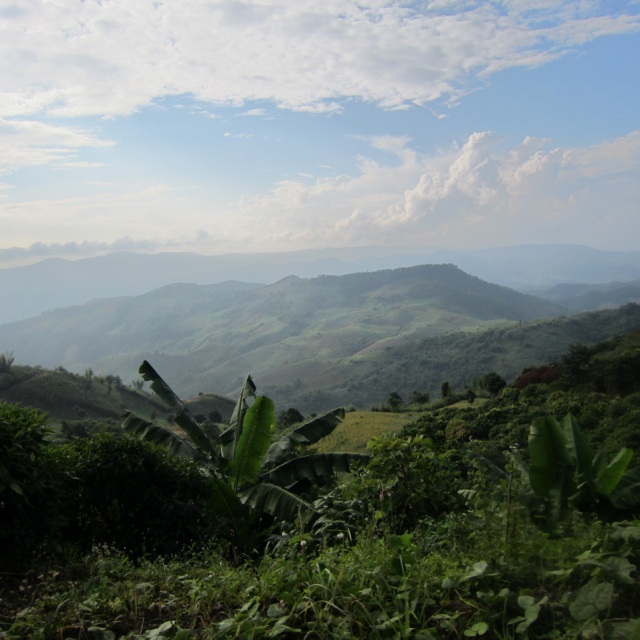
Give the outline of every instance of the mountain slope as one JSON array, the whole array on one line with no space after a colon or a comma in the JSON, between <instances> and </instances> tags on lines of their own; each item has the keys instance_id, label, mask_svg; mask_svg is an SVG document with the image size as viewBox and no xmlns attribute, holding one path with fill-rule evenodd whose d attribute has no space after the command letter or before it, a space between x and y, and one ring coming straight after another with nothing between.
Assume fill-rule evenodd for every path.
<instances>
[{"instance_id":1,"label":"mountain slope","mask_svg":"<svg viewBox=\"0 0 640 640\"><path fill-rule=\"evenodd\" d=\"M135 296L172 283L214 284L230 280L238 280L271 284L287 276L314 277L323 274L340 275L425 264L453 263L463 270L487 281L529 292L561 283L600 283L616 281L629 281L640 278L640 252L603 251L577 245L524 245L468 251L412 247L394 248L370 247L297 251L283 253L243 254L207 256L190 253L164 253L149 255L123 252L76 260L50 259L27 266L0 269L0 287L3 303L0 307L0 324L34 316L51 309L84 303L95 298Z\"/></svg>"},{"instance_id":2,"label":"mountain slope","mask_svg":"<svg viewBox=\"0 0 640 640\"><path fill-rule=\"evenodd\" d=\"M426 265L393 270L307 279L288 277L270 286L234 287L221 290L220 286L171 285L138 297L98 300L81 306L47 312L39 317L0 326L0 351L13 351L17 361L51 367L62 366L81 373L89 366L99 373L116 373L126 380L134 378L140 361L146 358L167 366L180 393L191 395L206 389L233 394L249 371L279 385L327 371L337 361L380 347L456 330L498 325L560 315L563 311L558 305L471 277L452 265Z\"/></svg>"}]
</instances>

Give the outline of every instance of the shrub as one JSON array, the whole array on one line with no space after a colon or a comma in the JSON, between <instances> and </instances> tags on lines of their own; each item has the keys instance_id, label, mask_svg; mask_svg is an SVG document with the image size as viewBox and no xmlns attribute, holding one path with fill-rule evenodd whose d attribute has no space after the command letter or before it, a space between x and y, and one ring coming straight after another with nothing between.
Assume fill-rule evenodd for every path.
<instances>
[{"instance_id":1,"label":"shrub","mask_svg":"<svg viewBox=\"0 0 640 640\"><path fill-rule=\"evenodd\" d=\"M437 453L431 440L421 435L401 437L391 434L386 434L372 439L367 448L373 456L362 476L363 494L360 498L372 506L377 504L386 512L393 531L402 532L411 529L423 518L429 516L435 517L460 507L460 499L456 491L461 485L462 462L458 453L453 450Z\"/></svg>"},{"instance_id":2,"label":"shrub","mask_svg":"<svg viewBox=\"0 0 640 640\"><path fill-rule=\"evenodd\" d=\"M133 558L152 552L163 555L178 553L188 545L211 539L223 523L215 521L208 509L208 502L211 495L211 481L191 460L170 456L164 449L131 437L115 437L111 434L102 434L95 437L51 447L49 453L51 462L65 472L64 510L66 521L64 539L86 550L95 544L106 544L124 551Z\"/></svg>"},{"instance_id":3,"label":"shrub","mask_svg":"<svg viewBox=\"0 0 640 640\"><path fill-rule=\"evenodd\" d=\"M4 563L18 563L30 553L53 525L53 521L57 516L57 493L52 490L52 479L43 457L43 449L48 432L45 415L35 410L0 402L0 557Z\"/></svg>"}]
</instances>

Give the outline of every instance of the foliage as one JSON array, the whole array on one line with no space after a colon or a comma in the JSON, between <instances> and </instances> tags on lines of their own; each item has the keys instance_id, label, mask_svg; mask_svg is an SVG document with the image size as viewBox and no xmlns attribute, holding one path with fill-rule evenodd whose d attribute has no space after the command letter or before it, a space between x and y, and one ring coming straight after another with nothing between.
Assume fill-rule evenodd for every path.
<instances>
[{"instance_id":1,"label":"foliage","mask_svg":"<svg viewBox=\"0 0 640 640\"><path fill-rule=\"evenodd\" d=\"M230 637L336 639L356 638L456 639L479 636L515 640L519 638L633 638L639 624L637 604L640 596L637 568L640 557L640 530L636 523L577 525L569 536L550 539L535 528L521 510L510 513L515 533L506 548L503 535L506 513L485 494L462 518L452 514L425 529L419 527L411 533L371 535L367 529L352 546L344 538L312 550L305 535L290 536L276 551L253 568L230 565L212 552L185 559L142 560L135 565L120 553L101 546L65 565L26 575L13 592L2 591L0 637L15 639L46 637L127 638L167 637L206 640ZM451 543L435 546L429 534L435 528L437 537Z\"/></svg>"},{"instance_id":2,"label":"foliage","mask_svg":"<svg viewBox=\"0 0 640 640\"><path fill-rule=\"evenodd\" d=\"M165 449L127 436L116 437L112 434L102 434L91 438L79 439L67 444L50 447L47 452L49 464L60 472L64 480L59 489L64 521L60 536L66 542L86 551L94 544L105 544L125 552L135 558L148 554L170 555L179 552L193 543L209 544L216 539L225 523L214 518L209 505L213 482L191 460L169 456Z\"/></svg>"},{"instance_id":3,"label":"foliage","mask_svg":"<svg viewBox=\"0 0 640 640\"><path fill-rule=\"evenodd\" d=\"M579 384L533 382L520 389L505 387L496 397L445 406L436 402L412 414L355 413L319 422L313 420L275 439L270 427L274 414L267 400L240 402L230 428L219 436L196 432L187 408L151 369L145 369L177 413L177 423L189 437L162 436L196 461L171 456L136 440L103 437L49 447L32 458L51 474L37 477L49 495L66 497L58 510L66 519L64 532L81 552L68 549L65 562L42 556L26 574L0 573L0 639L45 638L165 638L203 640L228 637L457 639L478 637L506 639L624 640L640 635L640 528L638 520L608 522L609 518L636 517L638 480L629 446L637 436L640 393L619 394L602 382L631 345L626 339L595 350ZM315 514L312 522L279 523L252 565L232 563L211 542L227 522L214 502L223 498L231 505L229 529L252 543L252 536L271 516L264 508L269 493L256 488L278 481L296 486ZM123 536L118 545L140 544L141 553L150 550L148 530L119 516L136 511L157 534L159 550L174 533L194 540L192 555L156 558L148 554L132 562L128 554L105 546L89 547L91 539L108 541L112 529ZM298 456L298 449L312 444L350 447L384 431L369 444L370 464L314 493L305 480L323 478L352 460L347 456ZM546 503L546 514L557 513L551 535L537 524L539 501ZM83 515L102 523L99 533L77 530ZM126 487L141 500L150 495L150 504L127 502ZM160 435L159 426L142 420L138 426ZM255 509L239 498L254 490ZM255 390L248 382L240 399L247 400ZM127 504L118 514L114 504ZM527 447L531 424L532 448Z\"/></svg>"},{"instance_id":4,"label":"foliage","mask_svg":"<svg viewBox=\"0 0 640 640\"><path fill-rule=\"evenodd\" d=\"M210 504L214 511L231 524L235 549L250 548L255 545L253 535L260 529L259 522L266 514L278 520L307 522L316 515L314 507L300 496L311 484L328 481L336 472L349 472L353 464L367 461L369 457L361 454L337 453L312 454L302 457L290 456L300 445L305 446L313 444L332 432L344 416L344 410L338 409L308 421L272 442L275 419L274 403L267 396L256 396L254 383L249 375L246 379L230 421L230 427L213 440L201 427L183 403L147 361L140 366L140 373L149 381L154 392L176 411L175 422L190 436L188 441L165 427L147 421L128 411L124 413L123 429L168 447L172 453L187 456L206 464L212 478L213 488ZM249 407L249 398L255 398Z\"/></svg>"},{"instance_id":5,"label":"foliage","mask_svg":"<svg viewBox=\"0 0 640 640\"><path fill-rule=\"evenodd\" d=\"M279 413L276 420L276 426L281 429L287 428L304 421L304 417L297 409L293 407L289 407L288 409Z\"/></svg>"},{"instance_id":6,"label":"foliage","mask_svg":"<svg viewBox=\"0 0 640 640\"><path fill-rule=\"evenodd\" d=\"M6 352L1 354L0 355L0 373L8 373L13 365L15 359L12 352Z\"/></svg>"},{"instance_id":7,"label":"foliage","mask_svg":"<svg viewBox=\"0 0 640 640\"><path fill-rule=\"evenodd\" d=\"M59 496L51 488L50 474L43 455L45 439L49 431L46 425L47 417L38 411L0 402L0 559L5 564L20 561L30 553L49 530L58 516L56 511Z\"/></svg>"},{"instance_id":8,"label":"foliage","mask_svg":"<svg viewBox=\"0 0 640 640\"><path fill-rule=\"evenodd\" d=\"M530 469L529 478L534 494L543 501L546 526L551 532L565 515L570 503L584 510L597 512L601 518L622 518L636 515L640 506L640 468L628 469L632 456L631 449L621 449L612 461L605 465L603 456L599 453L594 456L576 420L570 413L566 415L561 425L551 415L535 419L531 426L529 438Z\"/></svg>"},{"instance_id":9,"label":"foliage","mask_svg":"<svg viewBox=\"0 0 640 640\"><path fill-rule=\"evenodd\" d=\"M456 491L461 475L461 466L459 456L455 451L436 452L431 440L421 435L399 437L394 434L387 434L371 439L368 450L372 457L363 474L358 478L359 486L358 498L368 505L373 517L379 510L392 530L400 533L414 527L423 518L428 516L437 517L460 506L460 501Z\"/></svg>"}]
</instances>

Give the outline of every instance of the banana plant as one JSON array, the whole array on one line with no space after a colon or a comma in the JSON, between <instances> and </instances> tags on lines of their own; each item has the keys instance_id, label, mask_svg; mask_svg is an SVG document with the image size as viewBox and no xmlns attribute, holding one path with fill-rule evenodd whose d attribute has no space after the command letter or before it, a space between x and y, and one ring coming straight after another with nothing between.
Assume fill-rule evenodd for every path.
<instances>
[{"instance_id":1,"label":"banana plant","mask_svg":"<svg viewBox=\"0 0 640 640\"><path fill-rule=\"evenodd\" d=\"M289 455L301 445L311 445L328 435L339 425L346 414L341 407L306 422L273 442L275 413L273 401L269 397L256 395L256 387L250 375L246 377L228 427L216 439L209 436L170 387L148 362L144 361L139 369L140 376L151 383L151 388L175 413L174 421L189 437L184 439L167 427L153 423L127 410L123 412L122 428L129 433L167 447L172 454L191 457L207 469L213 479L213 493L211 503L212 510L230 522L236 538L244 536L257 517L267 513L278 521L293 521L310 522L317 514L313 506L299 495L302 489L340 472L350 472L356 463L366 464L371 457L363 454L342 453L312 454L283 461L284 455Z\"/></svg>"},{"instance_id":2,"label":"banana plant","mask_svg":"<svg viewBox=\"0 0 640 640\"><path fill-rule=\"evenodd\" d=\"M606 518L637 513L640 503L640 467L628 469L633 453L631 449L624 448L605 466L602 450L594 456L574 416L567 414L561 425L552 415L534 419L530 427L529 440L530 465L529 470L529 481L534 494L543 501L547 529L552 531L566 514L570 504L581 510L596 511L600 516Z\"/></svg>"}]
</instances>

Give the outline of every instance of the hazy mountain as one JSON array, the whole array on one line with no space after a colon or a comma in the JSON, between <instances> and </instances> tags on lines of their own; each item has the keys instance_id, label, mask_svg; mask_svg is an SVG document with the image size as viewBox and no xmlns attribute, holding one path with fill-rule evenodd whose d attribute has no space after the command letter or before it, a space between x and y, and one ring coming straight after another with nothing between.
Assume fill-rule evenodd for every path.
<instances>
[{"instance_id":1,"label":"hazy mountain","mask_svg":"<svg viewBox=\"0 0 640 640\"><path fill-rule=\"evenodd\" d=\"M96 298L136 296L171 283L214 284L232 280L272 284L290 275L308 278L320 275L338 275L426 264L451 263L484 280L528 292L562 283L603 283L615 281L625 282L640 279L640 252L620 252L602 251L575 245L527 245L472 251L382 248L378 247L316 250L262 254L233 254L218 256L206 256L189 253L164 253L151 255L130 253L117 253L74 261L58 259L48 259L34 265L0 270L0 292L3 303L0 307L0 324L37 315L50 309L80 304Z\"/></svg>"},{"instance_id":2,"label":"hazy mountain","mask_svg":"<svg viewBox=\"0 0 640 640\"><path fill-rule=\"evenodd\" d=\"M622 282L605 283L601 285L571 284L556 285L548 290L538 293L539 296L559 304L575 312L619 307L630 302L640 303L640 281L626 283Z\"/></svg>"},{"instance_id":3,"label":"hazy mountain","mask_svg":"<svg viewBox=\"0 0 640 640\"><path fill-rule=\"evenodd\" d=\"M51 367L62 366L80 373L89 367L99 374L117 374L124 380L132 380L142 359L150 359L158 368L169 372L174 385L182 394L193 395L201 391L234 393L247 373L276 384L290 384L304 378L330 375L331 367L343 359L420 338L456 331L508 324L559 315L565 311L556 304L480 280L451 265L428 265L375 272L304 279L291 276L269 286L172 284L140 296L91 301L85 305L49 311L36 318L0 325L0 351L12 351L19 363Z\"/></svg>"}]
</instances>

